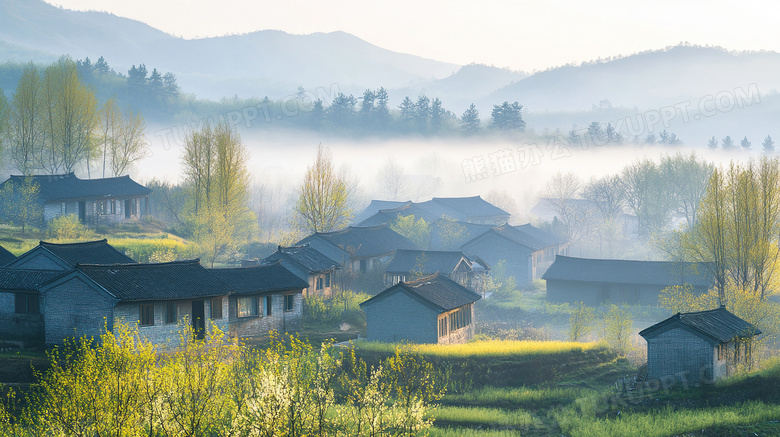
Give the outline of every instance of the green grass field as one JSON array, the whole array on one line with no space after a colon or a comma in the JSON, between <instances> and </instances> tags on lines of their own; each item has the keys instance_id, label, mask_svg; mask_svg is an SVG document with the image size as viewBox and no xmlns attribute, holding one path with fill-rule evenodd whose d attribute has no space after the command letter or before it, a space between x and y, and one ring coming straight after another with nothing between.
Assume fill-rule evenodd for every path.
<instances>
[{"instance_id":1,"label":"green grass field","mask_svg":"<svg viewBox=\"0 0 780 437\"><path fill-rule=\"evenodd\" d=\"M450 388L430 417L435 419L430 436L498 437L523 435L610 436L767 436L780 434L780 361L766 363L767 368L748 375L735 376L712 386L628 395L616 391L614 382L621 377L635 375L636 369L628 361L617 357L601 343L537 342L503 342L489 341L456 346L403 345L412 351L422 354L449 377ZM356 345L358 354L370 359L393 352L393 346L359 341Z\"/></svg>"}]
</instances>

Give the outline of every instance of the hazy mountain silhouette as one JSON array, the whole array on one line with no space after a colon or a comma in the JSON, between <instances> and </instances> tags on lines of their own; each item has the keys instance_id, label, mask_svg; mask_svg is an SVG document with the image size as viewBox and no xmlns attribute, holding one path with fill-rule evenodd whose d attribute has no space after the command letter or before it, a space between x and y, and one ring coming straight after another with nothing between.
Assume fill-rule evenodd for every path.
<instances>
[{"instance_id":1,"label":"hazy mountain silhouette","mask_svg":"<svg viewBox=\"0 0 780 437\"><path fill-rule=\"evenodd\" d=\"M189 40L174 37L140 22L101 12L78 12L58 8L39 0L0 0L0 40L17 52L31 51L39 58L46 53L56 56L68 54L75 59L90 57L93 61L102 55L117 71L126 72L131 65L143 63L149 68L175 72L183 89L203 97L218 98L236 94L247 97L293 93L299 84L307 88L328 87L335 83L343 90L382 86L394 88L448 76L457 70L459 66L383 49L344 32L319 33L308 35L292 35L280 31L268 30L239 35Z\"/></svg>"}]
</instances>

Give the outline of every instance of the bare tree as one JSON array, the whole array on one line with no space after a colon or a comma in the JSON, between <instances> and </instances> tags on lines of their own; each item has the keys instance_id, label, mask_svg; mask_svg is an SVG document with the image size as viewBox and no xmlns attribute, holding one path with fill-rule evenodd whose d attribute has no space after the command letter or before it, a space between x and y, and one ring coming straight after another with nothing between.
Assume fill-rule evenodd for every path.
<instances>
[{"instance_id":1,"label":"bare tree","mask_svg":"<svg viewBox=\"0 0 780 437\"><path fill-rule=\"evenodd\" d=\"M32 174L38 165L37 161L38 157L42 134L42 126L41 119L43 115L42 98L43 91L41 78L35 65L30 63L25 68L16 88L10 107L8 118L9 127L7 141L10 151L11 160L15 168L26 175Z\"/></svg>"},{"instance_id":2,"label":"bare tree","mask_svg":"<svg viewBox=\"0 0 780 437\"><path fill-rule=\"evenodd\" d=\"M574 243L590 234L590 222L593 208L585 207L579 196L583 184L578 176L573 173L558 173L546 184L543 193L543 200L552 210L563 226L569 242Z\"/></svg>"},{"instance_id":3,"label":"bare tree","mask_svg":"<svg viewBox=\"0 0 780 437\"><path fill-rule=\"evenodd\" d=\"M706 193L708 184L714 169L714 165L703 160L698 160L695 154L685 155L679 153L673 156L667 156L661 159L661 169L669 189L667 195L675 198L675 212L686 220L688 228L692 228L698 220L698 210L701 200Z\"/></svg>"},{"instance_id":4,"label":"bare tree","mask_svg":"<svg viewBox=\"0 0 780 437\"><path fill-rule=\"evenodd\" d=\"M148 143L144 133L146 126L145 120L140 113L131 111L133 110L129 108L120 114L119 123L116 138L111 144L111 165L114 176L119 176L125 173L130 166L147 155L148 151Z\"/></svg>"},{"instance_id":5,"label":"bare tree","mask_svg":"<svg viewBox=\"0 0 780 437\"><path fill-rule=\"evenodd\" d=\"M378 173L377 178L381 193L389 200L398 200L406 195L409 190L409 179L404 170L394 158L389 157Z\"/></svg>"},{"instance_id":6,"label":"bare tree","mask_svg":"<svg viewBox=\"0 0 780 437\"><path fill-rule=\"evenodd\" d=\"M614 220L623 212L624 198L624 193L618 176L605 176L598 179L592 179L585 187L583 191L583 198L590 201L600 213L603 220Z\"/></svg>"},{"instance_id":7,"label":"bare tree","mask_svg":"<svg viewBox=\"0 0 780 437\"><path fill-rule=\"evenodd\" d=\"M301 227L313 232L328 232L346 224L351 215L349 205L347 184L334 168L329 150L320 144L317 149L317 153L313 165L308 167L301 185L298 190L298 197L295 207L295 211L302 220Z\"/></svg>"}]
</instances>

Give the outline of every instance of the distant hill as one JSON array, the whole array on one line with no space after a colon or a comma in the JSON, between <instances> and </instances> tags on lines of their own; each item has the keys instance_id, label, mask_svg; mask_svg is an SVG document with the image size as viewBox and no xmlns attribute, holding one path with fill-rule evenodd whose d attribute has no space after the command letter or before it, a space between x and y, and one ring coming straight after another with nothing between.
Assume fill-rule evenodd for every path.
<instances>
[{"instance_id":1,"label":"distant hill","mask_svg":"<svg viewBox=\"0 0 780 437\"><path fill-rule=\"evenodd\" d=\"M633 55L612 61L561 67L538 73L494 92L482 100L483 105L505 100L521 102L528 111L561 110L587 110L607 99L613 106L645 108L656 108L692 100L694 105L703 97L756 84L760 92L765 95L780 88L780 54L773 52L748 52L732 53L720 48L683 46L677 46L672 48Z\"/></svg>"},{"instance_id":2,"label":"distant hill","mask_svg":"<svg viewBox=\"0 0 780 437\"><path fill-rule=\"evenodd\" d=\"M13 45L17 51L26 50L56 56L67 53L75 59L87 57L94 59L102 56L119 71L127 71L131 65L143 63L148 67L175 73L182 88L201 97L217 99L226 96L280 96L291 93L300 85L310 89L337 84L342 91L351 92L371 87L397 88L450 75L457 70L458 66L380 48L344 32L320 33L308 35L292 35L280 31L266 30L240 35L189 40L174 37L140 22L101 12L78 12L58 8L39 0L0 0L0 42Z\"/></svg>"}]
</instances>

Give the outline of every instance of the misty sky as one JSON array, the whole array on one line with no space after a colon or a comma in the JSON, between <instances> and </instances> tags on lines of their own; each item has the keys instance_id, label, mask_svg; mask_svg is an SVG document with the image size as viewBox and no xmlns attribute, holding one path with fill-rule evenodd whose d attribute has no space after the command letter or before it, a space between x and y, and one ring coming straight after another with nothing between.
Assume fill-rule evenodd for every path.
<instances>
[{"instance_id":1,"label":"misty sky","mask_svg":"<svg viewBox=\"0 0 780 437\"><path fill-rule=\"evenodd\" d=\"M752 1L640 1L614 0L591 2L572 0L488 0L479 2L471 0L375 0L302 0L266 1L250 0L46 0L51 4L78 10L99 10L138 20L176 36L195 38L273 29L299 34L343 30L384 48L457 64L480 63L530 72L569 63L660 48L686 41L692 44L721 46L733 50L765 50L780 51L777 23L780 19L780 2Z\"/></svg>"}]
</instances>

